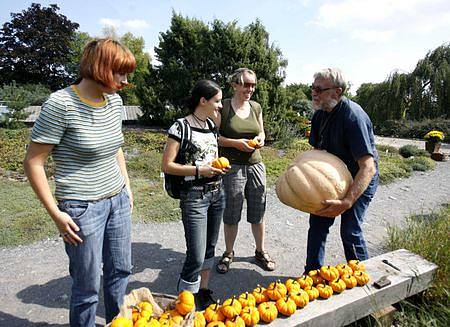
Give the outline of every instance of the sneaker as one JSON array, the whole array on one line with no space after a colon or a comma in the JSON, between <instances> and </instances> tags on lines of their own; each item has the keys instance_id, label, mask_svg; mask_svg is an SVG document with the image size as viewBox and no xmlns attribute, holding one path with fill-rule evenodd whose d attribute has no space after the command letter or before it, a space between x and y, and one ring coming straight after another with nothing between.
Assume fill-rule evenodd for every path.
<instances>
[{"instance_id":1,"label":"sneaker","mask_svg":"<svg viewBox=\"0 0 450 327\"><path fill-rule=\"evenodd\" d=\"M209 305L216 303L216 301L212 298L211 294L214 292L212 290L204 288L200 288L198 292L194 294L196 309L196 311L202 311L206 309Z\"/></svg>"}]
</instances>

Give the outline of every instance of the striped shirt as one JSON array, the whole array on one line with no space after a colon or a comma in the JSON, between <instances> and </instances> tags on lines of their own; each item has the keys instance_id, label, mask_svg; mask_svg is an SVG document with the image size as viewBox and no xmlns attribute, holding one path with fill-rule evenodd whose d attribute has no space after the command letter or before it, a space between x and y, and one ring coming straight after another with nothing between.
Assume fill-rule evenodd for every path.
<instances>
[{"instance_id":1,"label":"striped shirt","mask_svg":"<svg viewBox=\"0 0 450 327\"><path fill-rule=\"evenodd\" d=\"M36 143L49 144L55 145L51 153L55 166L55 179L56 185L55 196L58 200L63 199L72 199L93 201L109 197L119 193L125 183L116 157L119 149L123 143L122 124L123 105L120 96L116 94L104 94L105 100L100 103L95 103L81 97L74 85L53 93L43 105L39 116L35 123L31 136L31 140Z\"/></svg>"}]
</instances>

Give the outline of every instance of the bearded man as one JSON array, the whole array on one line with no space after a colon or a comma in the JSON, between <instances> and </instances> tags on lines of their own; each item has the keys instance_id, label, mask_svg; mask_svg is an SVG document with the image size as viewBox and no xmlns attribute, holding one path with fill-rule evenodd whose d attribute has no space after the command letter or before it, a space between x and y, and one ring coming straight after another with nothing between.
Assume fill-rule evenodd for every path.
<instances>
[{"instance_id":1,"label":"bearded man","mask_svg":"<svg viewBox=\"0 0 450 327\"><path fill-rule=\"evenodd\" d=\"M339 69L335 68L328 68L314 74L314 82L311 87L314 112L311 124L311 132L309 142L314 148L324 150L337 156L346 164L353 177L353 181L345 197L341 200L326 200L322 202L326 207L310 215L305 272L319 268L324 264L325 246L328 233L337 216L341 216L340 234L343 244L346 260L366 260L369 256L362 229L365 213L376 191L379 179L378 168L378 154L375 147L373 127L369 117L360 106L343 95L347 87L347 83Z\"/></svg>"}]
</instances>

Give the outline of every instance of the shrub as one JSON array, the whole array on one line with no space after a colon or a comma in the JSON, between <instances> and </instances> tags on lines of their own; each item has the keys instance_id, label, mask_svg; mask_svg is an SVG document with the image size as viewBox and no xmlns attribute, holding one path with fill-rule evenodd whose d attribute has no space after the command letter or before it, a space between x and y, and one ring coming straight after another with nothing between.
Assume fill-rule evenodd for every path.
<instances>
[{"instance_id":1,"label":"shrub","mask_svg":"<svg viewBox=\"0 0 450 327\"><path fill-rule=\"evenodd\" d=\"M399 154L405 158L408 158L414 156L414 157L419 156L428 156L428 153L424 150L414 145L404 145L406 146L402 146L399 150Z\"/></svg>"},{"instance_id":2,"label":"shrub","mask_svg":"<svg viewBox=\"0 0 450 327\"><path fill-rule=\"evenodd\" d=\"M436 165L435 161L427 157L422 156L420 157L416 157L412 158L409 160L409 164L414 171L426 171L432 169L434 169Z\"/></svg>"},{"instance_id":3,"label":"shrub","mask_svg":"<svg viewBox=\"0 0 450 327\"><path fill-rule=\"evenodd\" d=\"M274 142L274 146L284 149L289 148L293 143L302 133L299 126L297 124L287 123L284 126L278 130L277 136L277 140L278 141Z\"/></svg>"},{"instance_id":4,"label":"shrub","mask_svg":"<svg viewBox=\"0 0 450 327\"><path fill-rule=\"evenodd\" d=\"M395 325L402 326L444 326L448 324L450 313L449 307L450 303L450 291L449 287L450 283L450 239L447 234L450 229L450 205L448 204L439 212L433 212L429 214L413 215L408 218L406 224L406 228L392 227L388 228L388 235L387 248L389 251L403 248L417 254L434 263L439 267L434 281L432 287L414 299L415 303L410 300L401 302L401 307L403 312L400 312L401 316L396 315L396 320L403 322Z\"/></svg>"},{"instance_id":5,"label":"shrub","mask_svg":"<svg viewBox=\"0 0 450 327\"><path fill-rule=\"evenodd\" d=\"M425 119L421 121L401 120L388 120L382 123L375 125L374 128L375 132L377 135L394 137L407 138L423 139L428 132L432 130L438 130L443 132L445 136L444 142L449 143L450 141L450 119Z\"/></svg>"}]
</instances>

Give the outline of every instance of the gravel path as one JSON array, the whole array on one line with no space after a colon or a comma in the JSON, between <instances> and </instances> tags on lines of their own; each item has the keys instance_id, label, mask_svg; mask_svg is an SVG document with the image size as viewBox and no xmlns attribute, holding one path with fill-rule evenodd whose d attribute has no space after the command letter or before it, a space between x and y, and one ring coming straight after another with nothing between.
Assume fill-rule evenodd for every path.
<instances>
[{"instance_id":1,"label":"gravel path","mask_svg":"<svg viewBox=\"0 0 450 327\"><path fill-rule=\"evenodd\" d=\"M68 275L68 263L60 238L52 238L30 245L7 249L0 249L0 326L67 326L70 285L70 279ZM266 285L275 279L296 276L302 273L306 253L307 215L283 205L277 200L274 190L269 190L268 200L266 242L268 249L277 262L277 269L273 272L266 272L253 262L254 249L253 240L248 223L242 223L238 236L236 250L236 261L227 275L221 275L214 272L210 286L215 291L215 295L222 299L230 295L253 289L257 283ZM382 245L386 236L386 228L390 225L402 225L405 217L413 213L426 213L439 208L440 204L450 202L450 161L437 163L435 171L414 174L411 178L401 180L386 186L380 186L367 214L365 226L365 233L371 255L374 256L384 252ZM160 224L134 224L133 229L133 257L134 273L130 281L129 290L144 286L155 292L175 294L176 290L176 280L184 258L184 243L183 228L181 222ZM336 264L345 260L339 237L339 218L330 233L326 251L326 263ZM415 144L408 140L377 138L377 143L389 144L402 147L403 142ZM221 232L216 254L220 255L224 249L223 233ZM102 304L98 308L98 325L104 324ZM450 148L446 144L443 150L447 152Z\"/></svg>"}]
</instances>

